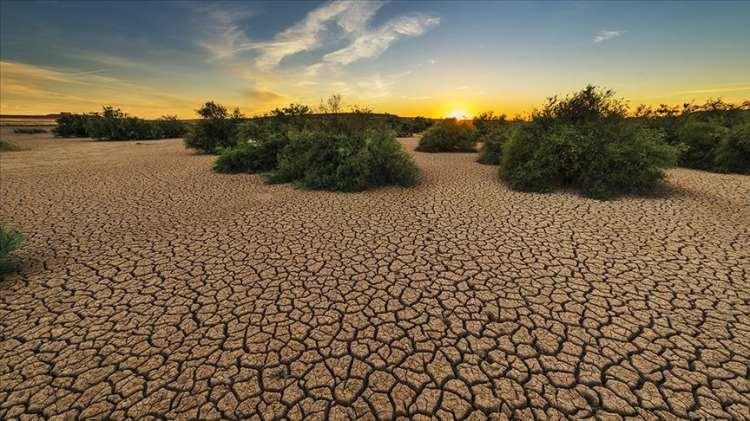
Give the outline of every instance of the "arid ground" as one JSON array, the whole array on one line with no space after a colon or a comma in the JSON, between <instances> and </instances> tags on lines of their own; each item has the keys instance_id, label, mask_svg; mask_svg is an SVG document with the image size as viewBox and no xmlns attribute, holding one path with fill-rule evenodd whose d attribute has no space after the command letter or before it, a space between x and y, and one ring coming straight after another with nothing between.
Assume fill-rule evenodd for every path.
<instances>
[{"instance_id":1,"label":"arid ground","mask_svg":"<svg viewBox=\"0 0 750 421\"><path fill-rule=\"evenodd\" d=\"M213 158L186 151L179 140L110 143L13 135L3 127L2 136L30 149L0 156L0 216L26 233L18 272L4 274L0 286L0 418L142 418L379 418L433 416L440 418L535 417L744 418L750 419L750 177L678 169L669 171L670 190L662 196L598 202L571 193L539 194L512 192L496 179L495 168L475 164L476 154L414 154L425 178L415 189L388 188L354 194L302 191L287 185L266 185L258 175L215 175L210 168ZM413 138L403 143L411 151L416 144Z\"/></svg>"}]
</instances>

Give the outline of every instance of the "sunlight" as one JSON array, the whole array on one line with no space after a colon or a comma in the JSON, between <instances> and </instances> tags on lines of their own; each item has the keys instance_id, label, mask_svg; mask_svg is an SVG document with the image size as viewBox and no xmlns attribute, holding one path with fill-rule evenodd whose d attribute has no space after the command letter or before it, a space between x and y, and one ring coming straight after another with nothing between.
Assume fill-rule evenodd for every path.
<instances>
[{"instance_id":1,"label":"sunlight","mask_svg":"<svg viewBox=\"0 0 750 421\"><path fill-rule=\"evenodd\" d=\"M446 117L450 118L454 118L458 120L465 120L471 118L470 113L464 109L454 109L447 114Z\"/></svg>"}]
</instances>

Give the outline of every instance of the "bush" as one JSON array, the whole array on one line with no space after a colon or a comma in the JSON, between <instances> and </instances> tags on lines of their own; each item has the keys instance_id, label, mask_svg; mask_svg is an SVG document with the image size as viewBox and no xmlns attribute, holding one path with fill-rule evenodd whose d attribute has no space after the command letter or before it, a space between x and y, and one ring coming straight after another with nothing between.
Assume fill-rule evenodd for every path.
<instances>
[{"instance_id":1,"label":"bush","mask_svg":"<svg viewBox=\"0 0 750 421\"><path fill-rule=\"evenodd\" d=\"M289 132L289 143L278 156L278 167L269 177L270 182L293 182L302 187L316 190L359 191L372 187L389 185L412 186L418 181L419 171L411 157L402 149L393 132L382 129L371 129L357 135L353 135L321 130L307 130L299 132Z\"/></svg>"},{"instance_id":2,"label":"bush","mask_svg":"<svg viewBox=\"0 0 750 421\"><path fill-rule=\"evenodd\" d=\"M35 128L17 128L13 130L13 133L18 134L34 134L47 133L47 129Z\"/></svg>"},{"instance_id":3,"label":"bush","mask_svg":"<svg viewBox=\"0 0 750 421\"><path fill-rule=\"evenodd\" d=\"M88 137L87 124L88 120L92 117L92 114L83 114L61 113L56 120L57 126L52 130L55 135L59 137Z\"/></svg>"},{"instance_id":4,"label":"bush","mask_svg":"<svg viewBox=\"0 0 750 421\"><path fill-rule=\"evenodd\" d=\"M463 124L454 119L447 119L436 124L426 131L415 150L423 152L474 152L476 141L472 127L466 124Z\"/></svg>"},{"instance_id":5,"label":"bush","mask_svg":"<svg viewBox=\"0 0 750 421\"><path fill-rule=\"evenodd\" d=\"M99 140L147 140L180 137L186 132L186 124L178 120L176 116L164 116L156 120L145 120L140 118L129 116L118 108L104 105L102 113L75 114L63 113L57 120L58 125L53 131L57 136L66 137L89 137Z\"/></svg>"},{"instance_id":6,"label":"bush","mask_svg":"<svg viewBox=\"0 0 750 421\"><path fill-rule=\"evenodd\" d=\"M680 143L686 146L684 151L680 158L679 164L686 167L707 170L713 169L716 156L716 151L722 139L728 131L725 127L713 122L690 120L677 130L677 137Z\"/></svg>"},{"instance_id":7,"label":"bush","mask_svg":"<svg viewBox=\"0 0 750 421\"><path fill-rule=\"evenodd\" d=\"M230 148L221 150L218 158L214 164L214 171L222 173L254 173L271 171L277 167L279 153L288 143L284 138L278 137L273 138L240 143Z\"/></svg>"},{"instance_id":8,"label":"bush","mask_svg":"<svg viewBox=\"0 0 750 421\"><path fill-rule=\"evenodd\" d=\"M179 138L184 136L187 131L187 125L183 122L177 119L177 116L172 116L166 115L152 122L154 128L152 129L159 138Z\"/></svg>"},{"instance_id":9,"label":"bush","mask_svg":"<svg viewBox=\"0 0 750 421\"><path fill-rule=\"evenodd\" d=\"M719 171L726 172L733 172L746 174L750 174L750 121L741 125L737 125L724 136L716 150L715 157L715 166Z\"/></svg>"},{"instance_id":10,"label":"bush","mask_svg":"<svg viewBox=\"0 0 750 421\"><path fill-rule=\"evenodd\" d=\"M0 139L0 151L5 152L10 152L23 150L21 147L14 143L6 140Z\"/></svg>"},{"instance_id":11,"label":"bush","mask_svg":"<svg viewBox=\"0 0 750 421\"><path fill-rule=\"evenodd\" d=\"M510 139L503 147L500 175L511 188L526 191L545 192L561 187L573 187L581 190L584 195L600 199L607 199L621 194L650 193L664 177L663 169L676 164L679 148L666 144L661 131L625 121L625 108L622 101L615 99L611 91L599 91L592 87L588 87L582 91L561 101L553 96L542 110L532 113L532 121L514 131Z\"/></svg>"},{"instance_id":12,"label":"bush","mask_svg":"<svg viewBox=\"0 0 750 421\"><path fill-rule=\"evenodd\" d=\"M496 127L477 139L482 145L478 160L479 163L487 165L500 165L502 153L502 148L509 138L509 128L500 127Z\"/></svg>"},{"instance_id":13,"label":"bush","mask_svg":"<svg viewBox=\"0 0 750 421\"><path fill-rule=\"evenodd\" d=\"M201 118L198 122L193 125L187 133L184 139L185 146L188 148L196 149L203 153L216 154L222 149L229 148L237 144L237 128L242 119L239 109L235 109L231 116L225 107L211 101L204 104L197 112Z\"/></svg>"},{"instance_id":14,"label":"bush","mask_svg":"<svg viewBox=\"0 0 750 421\"><path fill-rule=\"evenodd\" d=\"M23 240L23 236L19 232L5 227L0 224L0 261L4 260L9 254L18 248L21 244Z\"/></svg>"}]
</instances>

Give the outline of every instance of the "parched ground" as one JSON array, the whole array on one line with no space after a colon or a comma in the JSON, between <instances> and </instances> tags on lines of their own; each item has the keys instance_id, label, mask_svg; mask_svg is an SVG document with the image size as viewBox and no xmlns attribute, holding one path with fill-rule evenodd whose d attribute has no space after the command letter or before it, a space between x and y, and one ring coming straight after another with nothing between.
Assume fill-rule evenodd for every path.
<instances>
[{"instance_id":1,"label":"parched ground","mask_svg":"<svg viewBox=\"0 0 750 421\"><path fill-rule=\"evenodd\" d=\"M483 418L634 417L643 418L750 419L750 177L675 169L668 174L673 191L663 197L598 202L568 193L539 195L511 192L495 178L495 168L475 164L475 154L414 154L425 178L416 189L389 188L355 194L300 191L288 186L266 186L258 176L212 174L211 158L185 151L180 141L103 143L16 136L29 150L0 156L0 217L21 228L28 240L17 255L24 261L19 273L5 274L0 283L0 419L19 418L301 418ZM415 139L403 141L411 151Z\"/></svg>"}]
</instances>

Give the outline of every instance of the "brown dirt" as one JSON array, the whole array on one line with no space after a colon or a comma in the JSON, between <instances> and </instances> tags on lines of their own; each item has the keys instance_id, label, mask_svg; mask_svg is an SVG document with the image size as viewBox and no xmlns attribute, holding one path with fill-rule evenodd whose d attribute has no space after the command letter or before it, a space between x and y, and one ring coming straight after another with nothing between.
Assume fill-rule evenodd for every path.
<instances>
[{"instance_id":1,"label":"brown dirt","mask_svg":"<svg viewBox=\"0 0 750 421\"><path fill-rule=\"evenodd\" d=\"M661 197L598 202L568 193L538 195L510 191L496 179L494 168L474 163L476 154L415 154L425 180L413 189L388 188L354 194L301 191L288 186L266 186L258 176L212 174L210 157L186 152L179 141L100 143L35 136L7 136L30 150L0 156L0 217L19 226L28 239L17 255L24 261L19 273L6 274L0 284L0 417L120 418L152 416L174 418L365 418L425 415L443 418L534 417L750 418L750 177L681 170L670 171L672 190Z\"/></svg>"}]
</instances>

